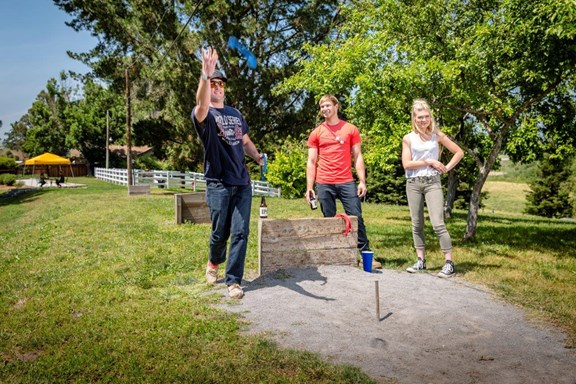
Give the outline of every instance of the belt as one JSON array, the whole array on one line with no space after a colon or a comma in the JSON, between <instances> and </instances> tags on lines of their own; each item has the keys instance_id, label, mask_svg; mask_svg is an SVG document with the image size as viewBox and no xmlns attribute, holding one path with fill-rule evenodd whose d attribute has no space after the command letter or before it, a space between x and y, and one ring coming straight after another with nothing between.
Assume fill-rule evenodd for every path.
<instances>
[{"instance_id":1,"label":"belt","mask_svg":"<svg viewBox=\"0 0 576 384\"><path fill-rule=\"evenodd\" d=\"M440 175L434 175L432 176L419 176L411 177L407 178L407 182L411 182L412 183L416 182L423 183L430 183L439 182L440 180Z\"/></svg>"}]
</instances>

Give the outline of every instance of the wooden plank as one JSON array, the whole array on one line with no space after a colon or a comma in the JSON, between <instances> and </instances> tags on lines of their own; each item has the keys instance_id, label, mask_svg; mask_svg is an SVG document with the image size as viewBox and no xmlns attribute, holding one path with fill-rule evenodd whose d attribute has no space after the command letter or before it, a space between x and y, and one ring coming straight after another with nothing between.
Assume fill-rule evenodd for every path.
<instances>
[{"instance_id":1,"label":"wooden plank","mask_svg":"<svg viewBox=\"0 0 576 384\"><path fill-rule=\"evenodd\" d=\"M267 238L284 237L301 237L331 234L342 234L346 227L344 220L340 218L303 218L301 219L266 219L267 221L263 228L263 235ZM357 232L358 225L357 218L350 217L353 229L352 232Z\"/></svg>"},{"instance_id":2,"label":"wooden plank","mask_svg":"<svg viewBox=\"0 0 576 384\"><path fill-rule=\"evenodd\" d=\"M346 225L342 218L266 219L260 219L258 231L259 241L259 271L260 275L280 269L292 267L305 267L317 265L356 265L358 257L357 242L357 217L350 217L353 230L346 236L342 235Z\"/></svg>"},{"instance_id":3,"label":"wooden plank","mask_svg":"<svg viewBox=\"0 0 576 384\"><path fill-rule=\"evenodd\" d=\"M280 249L288 252L301 250L334 249L356 247L357 242L353 235L343 236L343 233L329 233L323 234L310 235L280 237L277 236L273 238L263 235L261 242L268 249Z\"/></svg>"}]
</instances>

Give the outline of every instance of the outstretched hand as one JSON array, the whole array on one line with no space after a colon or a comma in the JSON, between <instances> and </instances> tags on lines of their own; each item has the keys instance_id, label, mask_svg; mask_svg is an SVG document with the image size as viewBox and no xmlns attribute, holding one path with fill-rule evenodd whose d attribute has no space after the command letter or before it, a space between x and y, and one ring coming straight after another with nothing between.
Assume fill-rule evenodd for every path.
<instances>
[{"instance_id":1,"label":"outstretched hand","mask_svg":"<svg viewBox=\"0 0 576 384\"><path fill-rule=\"evenodd\" d=\"M201 49L202 53L202 70L206 75L209 79L213 75L218 61L218 54L216 50L211 47L205 49L203 48Z\"/></svg>"}]
</instances>

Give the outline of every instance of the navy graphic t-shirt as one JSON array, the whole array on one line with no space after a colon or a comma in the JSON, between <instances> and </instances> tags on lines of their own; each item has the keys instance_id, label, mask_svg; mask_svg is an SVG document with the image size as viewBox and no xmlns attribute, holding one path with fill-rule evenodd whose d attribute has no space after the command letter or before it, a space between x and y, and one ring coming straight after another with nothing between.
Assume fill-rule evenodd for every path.
<instances>
[{"instance_id":1,"label":"navy graphic t-shirt","mask_svg":"<svg viewBox=\"0 0 576 384\"><path fill-rule=\"evenodd\" d=\"M229 106L224 106L224 108L216 108L210 107L209 112L204 122L201 124L194 118L194 109L192 112L192 118L194 125L196 131L203 144L205 150L204 163L204 174L207 181L220 181L225 184L230 185L246 185L250 184L250 178L245 165L245 157L242 139L244 134L248 133L248 126L244 118L238 110Z\"/></svg>"}]
</instances>

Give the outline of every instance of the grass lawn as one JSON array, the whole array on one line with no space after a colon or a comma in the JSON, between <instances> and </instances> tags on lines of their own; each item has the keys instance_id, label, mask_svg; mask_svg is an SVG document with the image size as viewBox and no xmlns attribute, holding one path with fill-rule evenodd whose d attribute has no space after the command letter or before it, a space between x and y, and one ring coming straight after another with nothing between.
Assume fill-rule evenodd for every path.
<instances>
[{"instance_id":1,"label":"grass lawn","mask_svg":"<svg viewBox=\"0 0 576 384\"><path fill-rule=\"evenodd\" d=\"M488 181L483 188L483 192L487 192L488 196L483 202L483 207L480 212L487 213L501 213L513 215L521 215L525 209L526 199L526 195L530 190L529 185L524 183L517 183L502 181Z\"/></svg>"},{"instance_id":2,"label":"grass lawn","mask_svg":"<svg viewBox=\"0 0 576 384\"><path fill-rule=\"evenodd\" d=\"M154 189L151 196L128 196L126 188L89 178L76 178L75 182L86 184L84 189L44 189L0 202L0 383L75 383L98 382L131 383L215 383L240 382L284 383L371 383L370 379L353 366L333 366L311 353L280 349L265 339L241 335L242 319L212 306L222 298L209 292L203 278L210 225L175 224L173 195L169 191ZM477 241L462 243L467 212L457 210L448 225L453 238L457 273L464 279L490 287L508 301L524 307L532 316L555 324L568 332L568 346L576 345L576 224L524 215L518 212L518 189L488 183L487 188L494 188L479 218ZM363 208L369 236L377 258L386 268L403 270L414 261L408 207L365 204ZM311 212L304 200L267 199L270 218L321 217L319 210ZM246 274L253 277L257 269L257 212L259 198L254 198ZM432 230L428 227L429 265L441 265L442 257Z\"/></svg>"}]
</instances>

